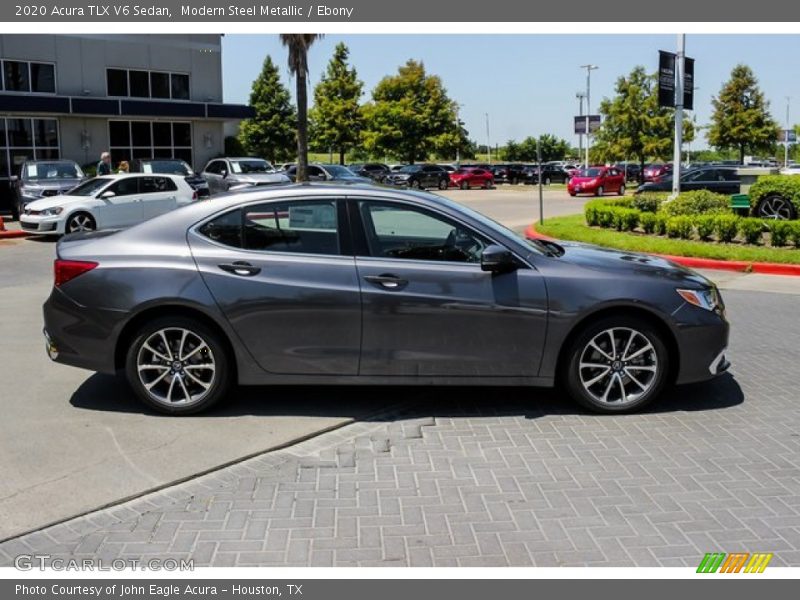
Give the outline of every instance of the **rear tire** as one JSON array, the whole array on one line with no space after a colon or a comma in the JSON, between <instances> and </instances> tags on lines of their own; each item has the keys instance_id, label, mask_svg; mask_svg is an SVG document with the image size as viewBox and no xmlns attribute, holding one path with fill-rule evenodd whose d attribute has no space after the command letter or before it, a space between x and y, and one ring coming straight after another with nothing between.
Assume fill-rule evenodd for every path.
<instances>
[{"instance_id":1,"label":"rear tire","mask_svg":"<svg viewBox=\"0 0 800 600\"><path fill-rule=\"evenodd\" d=\"M618 191L618 195L620 196L624 196L626 191L626 188L624 184L622 185L621 185Z\"/></svg>"},{"instance_id":2,"label":"rear tire","mask_svg":"<svg viewBox=\"0 0 800 600\"><path fill-rule=\"evenodd\" d=\"M668 351L661 333L648 321L637 317L611 316L599 320L588 325L574 337L564 355L564 364L559 375L561 382L572 398L583 407L598 413L618 414L637 411L659 396L667 383L670 368Z\"/></svg>"},{"instance_id":3,"label":"rear tire","mask_svg":"<svg viewBox=\"0 0 800 600\"><path fill-rule=\"evenodd\" d=\"M545 184L543 185L549 186L551 183L551 178L549 177L545 177L543 183Z\"/></svg>"},{"instance_id":4,"label":"rear tire","mask_svg":"<svg viewBox=\"0 0 800 600\"><path fill-rule=\"evenodd\" d=\"M767 219L780 220L792 220L797 218L797 212L793 204L789 199L777 194L771 194L761 199L753 212L756 217Z\"/></svg>"},{"instance_id":5,"label":"rear tire","mask_svg":"<svg viewBox=\"0 0 800 600\"><path fill-rule=\"evenodd\" d=\"M126 377L135 394L142 402L159 412L171 415L186 415L204 411L220 400L227 392L230 386L230 359L225 345L218 334L203 324L191 318L176 316L158 318L141 327L132 340L126 355Z\"/></svg>"}]
</instances>

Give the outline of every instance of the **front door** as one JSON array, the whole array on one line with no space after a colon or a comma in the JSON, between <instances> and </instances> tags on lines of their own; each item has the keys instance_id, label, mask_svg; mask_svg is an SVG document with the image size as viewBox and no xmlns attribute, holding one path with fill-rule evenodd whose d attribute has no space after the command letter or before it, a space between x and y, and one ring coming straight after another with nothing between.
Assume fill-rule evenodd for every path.
<instances>
[{"instance_id":1,"label":"front door","mask_svg":"<svg viewBox=\"0 0 800 600\"><path fill-rule=\"evenodd\" d=\"M283 202L257 203L225 213L200 226L190 234L191 249L204 281L237 334L259 365L266 371L277 374L357 375L361 334L361 314L360 293L354 258L345 254L339 221L344 201L303 199Z\"/></svg>"},{"instance_id":2,"label":"front door","mask_svg":"<svg viewBox=\"0 0 800 600\"><path fill-rule=\"evenodd\" d=\"M358 231L363 231L363 240L356 239L356 263L362 292L363 314L363 335L360 374L387 376L535 376L538 372L546 329L547 303L544 281L537 271L522 264L518 270L503 274L494 274L480 270L480 256L489 239L444 215L397 201L352 200L351 213Z\"/></svg>"},{"instance_id":3,"label":"front door","mask_svg":"<svg viewBox=\"0 0 800 600\"><path fill-rule=\"evenodd\" d=\"M97 199L100 204L97 210L98 220L97 224L99 229L131 226L140 223L143 219L143 207L141 201L141 195L139 191L139 177L125 177L117 181L102 192Z\"/></svg>"}]
</instances>

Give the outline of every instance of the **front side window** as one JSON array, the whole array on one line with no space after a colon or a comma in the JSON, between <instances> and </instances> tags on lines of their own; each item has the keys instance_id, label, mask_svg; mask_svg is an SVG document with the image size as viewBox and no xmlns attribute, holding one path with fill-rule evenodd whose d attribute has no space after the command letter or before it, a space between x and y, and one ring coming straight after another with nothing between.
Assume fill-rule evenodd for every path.
<instances>
[{"instance_id":1,"label":"front side window","mask_svg":"<svg viewBox=\"0 0 800 600\"><path fill-rule=\"evenodd\" d=\"M139 177L130 177L128 178L121 179L107 189L112 192L117 196L127 196L139 193Z\"/></svg>"},{"instance_id":2,"label":"front side window","mask_svg":"<svg viewBox=\"0 0 800 600\"><path fill-rule=\"evenodd\" d=\"M359 203L370 255L374 257L467 263L479 263L482 251L489 243L476 233L443 217L413 207L397 204L365 201Z\"/></svg>"}]
</instances>

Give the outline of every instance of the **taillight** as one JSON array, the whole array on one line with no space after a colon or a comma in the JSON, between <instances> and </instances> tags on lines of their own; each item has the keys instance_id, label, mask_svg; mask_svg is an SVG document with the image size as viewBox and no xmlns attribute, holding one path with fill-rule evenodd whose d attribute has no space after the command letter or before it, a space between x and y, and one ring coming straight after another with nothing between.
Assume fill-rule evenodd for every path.
<instances>
[{"instance_id":1,"label":"taillight","mask_svg":"<svg viewBox=\"0 0 800 600\"><path fill-rule=\"evenodd\" d=\"M54 262L54 285L58 287L71 280L93 269L98 266L98 262L86 261L75 261L56 259Z\"/></svg>"},{"instance_id":2,"label":"taillight","mask_svg":"<svg viewBox=\"0 0 800 600\"><path fill-rule=\"evenodd\" d=\"M198 192L195 190L192 195L192 200L195 201L199 198Z\"/></svg>"}]
</instances>

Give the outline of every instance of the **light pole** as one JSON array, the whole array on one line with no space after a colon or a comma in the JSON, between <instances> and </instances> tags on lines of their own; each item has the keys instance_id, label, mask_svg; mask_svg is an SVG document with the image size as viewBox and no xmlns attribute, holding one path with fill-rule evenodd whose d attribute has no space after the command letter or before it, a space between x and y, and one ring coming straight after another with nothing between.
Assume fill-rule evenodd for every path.
<instances>
[{"instance_id":1,"label":"light pole","mask_svg":"<svg viewBox=\"0 0 800 600\"><path fill-rule=\"evenodd\" d=\"M586 129L585 133L586 137L585 162L586 169L589 167L589 155L591 139L590 130L590 117L591 113L590 102L590 93L591 71L599 68L597 65L587 64L580 67L581 68L586 69L587 73L586 84L586 122L585 120Z\"/></svg>"},{"instance_id":2,"label":"light pole","mask_svg":"<svg viewBox=\"0 0 800 600\"><path fill-rule=\"evenodd\" d=\"M489 115L488 111L485 115L486 124L487 156L487 160L488 164L491 164L491 153L490 138Z\"/></svg>"},{"instance_id":3,"label":"light pole","mask_svg":"<svg viewBox=\"0 0 800 600\"><path fill-rule=\"evenodd\" d=\"M786 108L786 130L784 134L785 149L785 153L784 168L788 168L789 152L789 142L790 120L790 105L791 97L787 96L786 99L787 103Z\"/></svg>"},{"instance_id":4,"label":"light pole","mask_svg":"<svg viewBox=\"0 0 800 600\"><path fill-rule=\"evenodd\" d=\"M457 137L456 146L456 167L460 166L460 144L461 136L460 138L461 131L459 113L460 108L464 108L464 104L457 103L455 104L456 130Z\"/></svg>"},{"instance_id":5,"label":"light pole","mask_svg":"<svg viewBox=\"0 0 800 600\"><path fill-rule=\"evenodd\" d=\"M675 63L675 128L673 162L672 187L672 198L678 197L680 191L681 163L681 155L683 132L684 75L685 53L685 34L678 34L677 41L677 51Z\"/></svg>"},{"instance_id":6,"label":"light pole","mask_svg":"<svg viewBox=\"0 0 800 600\"><path fill-rule=\"evenodd\" d=\"M579 117L584 117L583 108L583 102L586 94L580 91L576 93L576 97L579 103ZM583 154L583 134L578 133L579 143L579 150L578 159L580 159Z\"/></svg>"}]
</instances>

